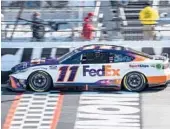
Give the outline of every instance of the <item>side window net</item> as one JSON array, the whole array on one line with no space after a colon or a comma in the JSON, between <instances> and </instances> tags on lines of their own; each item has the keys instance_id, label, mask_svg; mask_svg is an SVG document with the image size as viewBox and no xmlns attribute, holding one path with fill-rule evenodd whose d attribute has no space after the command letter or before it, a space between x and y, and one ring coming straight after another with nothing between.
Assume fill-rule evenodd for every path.
<instances>
[{"instance_id":1,"label":"side window net","mask_svg":"<svg viewBox=\"0 0 170 129\"><path fill-rule=\"evenodd\" d=\"M64 61L63 62L62 64L80 64L80 58L81 58L79 54L78 56L72 57L74 58L71 57Z\"/></svg>"},{"instance_id":2,"label":"side window net","mask_svg":"<svg viewBox=\"0 0 170 129\"><path fill-rule=\"evenodd\" d=\"M82 64L95 64L108 63L108 53L104 52L91 52L83 54L82 60Z\"/></svg>"}]
</instances>

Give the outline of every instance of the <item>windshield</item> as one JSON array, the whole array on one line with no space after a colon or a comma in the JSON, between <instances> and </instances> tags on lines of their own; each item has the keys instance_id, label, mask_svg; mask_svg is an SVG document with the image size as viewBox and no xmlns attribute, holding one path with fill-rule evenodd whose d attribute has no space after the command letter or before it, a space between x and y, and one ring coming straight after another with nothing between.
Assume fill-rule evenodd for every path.
<instances>
[{"instance_id":1,"label":"windshield","mask_svg":"<svg viewBox=\"0 0 170 129\"><path fill-rule=\"evenodd\" d=\"M67 59L71 57L77 53L78 53L78 50L74 50L70 52L69 52L58 58L59 63L60 63Z\"/></svg>"},{"instance_id":2,"label":"windshield","mask_svg":"<svg viewBox=\"0 0 170 129\"><path fill-rule=\"evenodd\" d=\"M146 53L135 50L131 48L127 48L127 50L138 55L152 59L154 58L150 55Z\"/></svg>"}]
</instances>

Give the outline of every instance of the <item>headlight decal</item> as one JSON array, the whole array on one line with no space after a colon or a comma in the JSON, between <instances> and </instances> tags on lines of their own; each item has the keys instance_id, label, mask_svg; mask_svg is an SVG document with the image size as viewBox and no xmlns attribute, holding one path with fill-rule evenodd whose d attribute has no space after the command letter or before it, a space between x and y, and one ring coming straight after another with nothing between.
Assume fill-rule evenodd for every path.
<instances>
[{"instance_id":1,"label":"headlight decal","mask_svg":"<svg viewBox=\"0 0 170 129\"><path fill-rule=\"evenodd\" d=\"M27 67L28 69L28 63L27 62L23 62L23 63L17 65L12 68L11 71L12 73L21 72L25 72L26 70Z\"/></svg>"}]
</instances>

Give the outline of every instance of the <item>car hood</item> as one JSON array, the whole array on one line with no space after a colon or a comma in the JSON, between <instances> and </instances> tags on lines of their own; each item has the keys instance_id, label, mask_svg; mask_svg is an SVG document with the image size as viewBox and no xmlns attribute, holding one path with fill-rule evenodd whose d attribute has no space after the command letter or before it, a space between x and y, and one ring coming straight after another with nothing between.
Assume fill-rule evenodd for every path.
<instances>
[{"instance_id":1,"label":"car hood","mask_svg":"<svg viewBox=\"0 0 170 129\"><path fill-rule=\"evenodd\" d=\"M30 65L30 66L34 66L37 65L35 66L40 65L49 65L58 64L58 62L57 58L43 58L39 59L33 59L27 63L31 64Z\"/></svg>"},{"instance_id":2,"label":"car hood","mask_svg":"<svg viewBox=\"0 0 170 129\"><path fill-rule=\"evenodd\" d=\"M23 70L27 68L35 66L48 65L55 65L60 63L58 62L57 58L42 58L40 59L33 59L29 61L25 62L21 62L21 63L15 66L10 70L13 72L17 72L15 71Z\"/></svg>"}]
</instances>

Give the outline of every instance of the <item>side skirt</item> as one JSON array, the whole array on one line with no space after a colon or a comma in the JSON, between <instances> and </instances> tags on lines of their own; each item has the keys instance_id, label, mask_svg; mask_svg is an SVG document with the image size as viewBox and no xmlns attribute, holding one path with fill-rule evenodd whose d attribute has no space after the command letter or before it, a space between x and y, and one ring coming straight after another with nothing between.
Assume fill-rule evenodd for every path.
<instances>
[{"instance_id":1,"label":"side skirt","mask_svg":"<svg viewBox=\"0 0 170 129\"><path fill-rule=\"evenodd\" d=\"M101 89L105 89L116 90L121 90L121 86L119 85L120 86L116 85L100 85L92 83L55 83L53 87L56 88L69 88L67 89L71 88L84 89L84 90L99 89L97 88Z\"/></svg>"}]
</instances>

